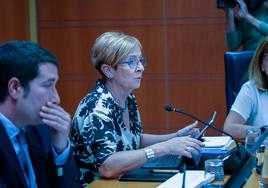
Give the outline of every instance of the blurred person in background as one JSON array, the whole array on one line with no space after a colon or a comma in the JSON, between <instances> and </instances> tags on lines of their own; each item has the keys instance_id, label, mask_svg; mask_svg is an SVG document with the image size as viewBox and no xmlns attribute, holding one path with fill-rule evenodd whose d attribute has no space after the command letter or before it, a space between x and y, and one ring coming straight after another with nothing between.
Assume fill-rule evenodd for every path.
<instances>
[{"instance_id":1,"label":"blurred person in background","mask_svg":"<svg viewBox=\"0 0 268 188\"><path fill-rule=\"evenodd\" d=\"M244 0L236 0L237 3L233 8L229 6L225 7L226 17L226 41L228 50L233 51L238 50L241 46L243 50L255 50L260 42L264 37L268 35L268 0Z\"/></svg>"},{"instance_id":2,"label":"blurred person in background","mask_svg":"<svg viewBox=\"0 0 268 188\"><path fill-rule=\"evenodd\" d=\"M235 100L225 121L224 126L224 130L233 136L238 139L244 139L246 135L246 130L252 126L261 127L268 124L268 37L265 37L261 42L256 51L251 62L249 69L249 80L245 83L244 83Z\"/></svg>"}]
</instances>

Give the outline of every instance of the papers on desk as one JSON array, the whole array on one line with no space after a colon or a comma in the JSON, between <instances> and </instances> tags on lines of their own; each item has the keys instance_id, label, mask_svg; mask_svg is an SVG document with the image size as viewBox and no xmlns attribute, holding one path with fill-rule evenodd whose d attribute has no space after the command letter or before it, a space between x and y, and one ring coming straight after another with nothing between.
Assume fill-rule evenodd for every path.
<instances>
[{"instance_id":1,"label":"papers on desk","mask_svg":"<svg viewBox=\"0 0 268 188\"><path fill-rule=\"evenodd\" d=\"M187 170L186 172L185 183L185 187L188 188L198 188L213 181L214 179L214 175L212 174L207 174L205 178L204 175L204 171L198 170ZM182 187L183 175L183 173L178 173L163 183L158 186L157 188L165 188L178 187Z\"/></svg>"},{"instance_id":2,"label":"papers on desk","mask_svg":"<svg viewBox=\"0 0 268 188\"><path fill-rule=\"evenodd\" d=\"M232 141L231 137L227 136L207 136L202 138L204 138L204 141L205 147L210 148L220 148L224 147L230 143L230 141Z\"/></svg>"},{"instance_id":3,"label":"papers on desk","mask_svg":"<svg viewBox=\"0 0 268 188\"><path fill-rule=\"evenodd\" d=\"M201 154L208 155L222 155L226 154L230 151L232 147L234 142L231 138L232 137L226 136L209 136L207 137L203 137L205 141L204 140L205 148L204 146L201 150Z\"/></svg>"}]
</instances>

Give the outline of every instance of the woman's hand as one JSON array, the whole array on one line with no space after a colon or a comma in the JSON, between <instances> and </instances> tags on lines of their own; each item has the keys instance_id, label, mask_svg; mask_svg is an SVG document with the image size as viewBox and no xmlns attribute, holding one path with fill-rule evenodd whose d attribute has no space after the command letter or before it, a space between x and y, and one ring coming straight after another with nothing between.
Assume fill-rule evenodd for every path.
<instances>
[{"instance_id":1,"label":"woman's hand","mask_svg":"<svg viewBox=\"0 0 268 188\"><path fill-rule=\"evenodd\" d=\"M234 7L234 12L235 16L239 19L240 18L244 19L248 17L250 14L249 14L247 6L243 0L237 0L240 6L235 8Z\"/></svg>"},{"instance_id":2,"label":"woman's hand","mask_svg":"<svg viewBox=\"0 0 268 188\"><path fill-rule=\"evenodd\" d=\"M202 142L196 139L192 138L188 136L183 136L185 137L176 137L167 141L160 143L159 143L165 152L165 155L178 155L185 156L189 158L192 158L194 154L197 154L204 145Z\"/></svg>"},{"instance_id":3,"label":"woman's hand","mask_svg":"<svg viewBox=\"0 0 268 188\"><path fill-rule=\"evenodd\" d=\"M200 133L199 129L197 128L196 128L198 124L198 123L196 120L195 122L177 131L176 134L177 137L186 136L190 136L194 138Z\"/></svg>"}]
</instances>

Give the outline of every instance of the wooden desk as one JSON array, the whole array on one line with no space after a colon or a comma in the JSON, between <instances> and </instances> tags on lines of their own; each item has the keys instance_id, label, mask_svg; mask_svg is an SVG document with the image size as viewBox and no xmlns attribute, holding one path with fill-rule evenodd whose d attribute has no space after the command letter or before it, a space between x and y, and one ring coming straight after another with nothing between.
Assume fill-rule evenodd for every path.
<instances>
[{"instance_id":1,"label":"wooden desk","mask_svg":"<svg viewBox=\"0 0 268 188\"><path fill-rule=\"evenodd\" d=\"M114 180L98 179L100 180L96 180L86 187L87 188L142 188L144 187L149 188L153 188L162 183L156 182L124 182L116 180ZM254 170L248 181L244 186L244 188L260 188L258 180L259 179L259 175L257 174L255 170ZM228 178L227 176L227 178L226 181Z\"/></svg>"},{"instance_id":2,"label":"wooden desk","mask_svg":"<svg viewBox=\"0 0 268 188\"><path fill-rule=\"evenodd\" d=\"M244 186L244 188L260 188L261 186L259 184L259 178L260 176L256 171L255 169L247 182Z\"/></svg>"},{"instance_id":3,"label":"wooden desk","mask_svg":"<svg viewBox=\"0 0 268 188\"><path fill-rule=\"evenodd\" d=\"M99 179L101 180L96 180L86 187L87 188L144 188L142 187L151 188L155 188L158 184L159 186L160 182L124 182L116 180L109 180Z\"/></svg>"}]
</instances>

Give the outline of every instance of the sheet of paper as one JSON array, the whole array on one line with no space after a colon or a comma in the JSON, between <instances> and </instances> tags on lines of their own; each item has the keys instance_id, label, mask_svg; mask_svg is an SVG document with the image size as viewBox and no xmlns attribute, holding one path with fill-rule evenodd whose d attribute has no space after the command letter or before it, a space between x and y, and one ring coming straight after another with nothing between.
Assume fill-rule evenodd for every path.
<instances>
[{"instance_id":1,"label":"sheet of paper","mask_svg":"<svg viewBox=\"0 0 268 188\"><path fill-rule=\"evenodd\" d=\"M212 174L207 174L205 179L204 175L204 171L198 170L188 170L186 171L185 186L187 188L197 188L201 187L201 186L211 182L214 180L214 175ZM183 173L178 173L169 179L158 186L157 188L169 188L178 187L182 187Z\"/></svg>"},{"instance_id":2,"label":"sheet of paper","mask_svg":"<svg viewBox=\"0 0 268 188\"><path fill-rule=\"evenodd\" d=\"M205 147L209 147L218 148L226 146L232 139L228 136L207 136L202 138L204 138L204 141Z\"/></svg>"}]
</instances>

